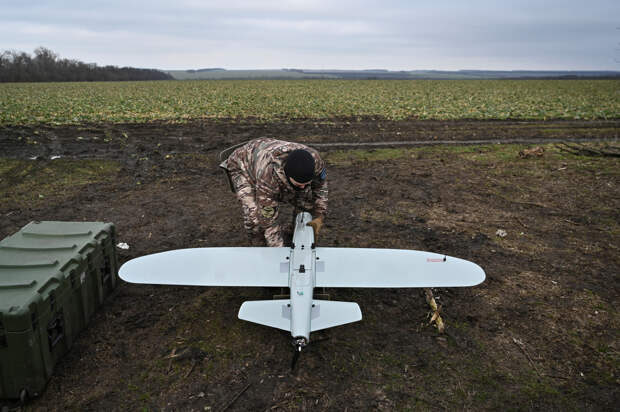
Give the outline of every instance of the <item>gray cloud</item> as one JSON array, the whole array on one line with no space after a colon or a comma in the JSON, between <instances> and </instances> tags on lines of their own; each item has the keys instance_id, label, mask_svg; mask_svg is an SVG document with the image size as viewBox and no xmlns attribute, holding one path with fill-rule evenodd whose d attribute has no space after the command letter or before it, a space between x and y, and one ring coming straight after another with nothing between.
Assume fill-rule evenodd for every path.
<instances>
[{"instance_id":1,"label":"gray cloud","mask_svg":"<svg viewBox=\"0 0 620 412\"><path fill-rule=\"evenodd\" d=\"M620 2L608 0L586 3L572 0L536 2L522 1L468 1L446 0L432 4L426 1L256 1L242 0L214 1L182 0L167 2L155 0L132 2L112 0L88 2L3 0L0 18L0 48L30 51L39 46L47 46L62 56L100 64L126 65L167 69L210 67L245 68L279 68L283 67L332 68L445 69L620 69L618 47Z\"/></svg>"}]
</instances>

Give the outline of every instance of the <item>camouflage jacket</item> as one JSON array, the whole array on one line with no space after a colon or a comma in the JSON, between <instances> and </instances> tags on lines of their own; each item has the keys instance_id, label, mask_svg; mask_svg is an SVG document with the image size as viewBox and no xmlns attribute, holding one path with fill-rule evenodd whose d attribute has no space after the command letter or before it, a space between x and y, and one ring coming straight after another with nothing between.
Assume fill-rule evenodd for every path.
<instances>
[{"instance_id":1,"label":"camouflage jacket","mask_svg":"<svg viewBox=\"0 0 620 412\"><path fill-rule=\"evenodd\" d=\"M260 138L251 141L234 151L220 166L228 170L231 175L241 173L250 183L254 189L254 193L257 206L256 223L264 232L271 247L270 238L281 238L280 229L277 223L278 213L278 207L281 202L286 202L299 205L310 211L313 216L326 215L328 199L327 175L324 163L316 150L299 143L288 142L267 138ZM311 184L301 191L297 191L289 182L284 171L284 162L289 152L297 149L303 149L311 153L315 161L315 177Z\"/></svg>"}]
</instances>

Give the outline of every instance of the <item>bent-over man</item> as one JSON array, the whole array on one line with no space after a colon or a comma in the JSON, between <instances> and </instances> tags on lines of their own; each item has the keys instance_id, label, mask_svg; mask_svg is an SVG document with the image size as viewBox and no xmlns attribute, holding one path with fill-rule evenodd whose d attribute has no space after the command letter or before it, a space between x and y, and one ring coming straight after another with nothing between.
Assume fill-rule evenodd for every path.
<instances>
[{"instance_id":1,"label":"bent-over man","mask_svg":"<svg viewBox=\"0 0 620 412\"><path fill-rule=\"evenodd\" d=\"M247 231L253 246L266 245L272 247L284 246L282 230L278 222L280 204L284 202L290 203L297 209L308 211L313 215L313 220L307 224L313 227L316 239L327 212L327 175L324 163L316 150L299 143L287 142L269 138L260 138L251 141L233 151L230 156L219 165L227 171L231 186L242 206L244 222L244 226Z\"/></svg>"}]
</instances>

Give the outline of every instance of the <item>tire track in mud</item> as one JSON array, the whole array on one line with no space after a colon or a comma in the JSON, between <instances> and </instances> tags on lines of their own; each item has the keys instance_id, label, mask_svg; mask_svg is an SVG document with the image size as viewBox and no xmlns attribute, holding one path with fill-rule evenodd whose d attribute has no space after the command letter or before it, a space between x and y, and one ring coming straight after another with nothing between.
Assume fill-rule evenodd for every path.
<instances>
[{"instance_id":1,"label":"tire track in mud","mask_svg":"<svg viewBox=\"0 0 620 412\"><path fill-rule=\"evenodd\" d=\"M0 127L0 153L7 158L43 160L58 157L77 159L90 158L102 158L121 161L130 169L141 168L148 171L149 160L170 155L190 153L210 154L214 152L218 153L232 146L259 137L269 137L302 143L325 150L335 149L389 147L412 147L438 145L544 144L553 143L617 142L619 138L620 120L592 121L411 121L390 122L373 119L333 119L329 121L307 120L266 123L247 121L192 122L185 124L111 124L51 127L40 126Z\"/></svg>"},{"instance_id":2,"label":"tire track in mud","mask_svg":"<svg viewBox=\"0 0 620 412\"><path fill-rule=\"evenodd\" d=\"M433 146L462 146L516 144L541 144L564 143L620 143L620 137L598 138L594 137L574 138L508 138L465 140L421 140L399 141L349 142L320 143L300 140L296 142L324 150L329 150L367 148L412 147ZM21 156L8 156L12 158L27 158L33 160L41 160L57 158L84 159L110 159L121 160L128 169L147 171L149 167L149 156L163 156L162 152L156 148L145 147L138 142L136 138L130 137L120 149L114 148L107 150L82 150L78 153L72 153L65 151L62 155L54 154L60 152L61 143L54 141L52 151L43 145L39 145L35 151ZM189 144L168 153L172 154L191 153L201 153L205 154L215 152L215 158L220 158L222 153L230 152L235 148L245 143L245 141L220 150L214 146L206 147ZM146 158L140 158L141 153Z\"/></svg>"},{"instance_id":3,"label":"tire track in mud","mask_svg":"<svg viewBox=\"0 0 620 412\"><path fill-rule=\"evenodd\" d=\"M382 147L405 146L423 146L446 145L478 145L501 144L542 144L561 143L565 142L572 143L598 143L602 142L613 143L619 142L620 138L613 138L535 138L513 139L489 139L467 140L433 140L411 141L368 142L345 142L323 143L314 143L310 142L304 143L310 146L329 149L365 147Z\"/></svg>"}]
</instances>

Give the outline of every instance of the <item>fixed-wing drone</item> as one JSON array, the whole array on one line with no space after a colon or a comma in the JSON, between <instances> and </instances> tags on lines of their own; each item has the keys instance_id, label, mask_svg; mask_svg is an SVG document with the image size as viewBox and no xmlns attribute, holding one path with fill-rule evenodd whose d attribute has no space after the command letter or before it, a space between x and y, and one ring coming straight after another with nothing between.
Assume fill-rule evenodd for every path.
<instances>
[{"instance_id":1,"label":"fixed-wing drone","mask_svg":"<svg viewBox=\"0 0 620 412\"><path fill-rule=\"evenodd\" d=\"M305 224L313 219L309 213L303 212L296 216L292 247L224 247L180 249L140 257L127 262L119 269L119 276L126 282L152 284L207 286L290 287L290 299L280 299L243 302L237 317L244 320L291 332L296 353L300 352L310 341L310 333L315 331L362 320L362 315L357 303L313 299L313 292L316 287L338 288L351 287L376 288L417 288L474 286L484 281L485 274L481 267L472 262L435 253L411 250L319 247L315 246L313 229Z\"/></svg>"}]
</instances>

